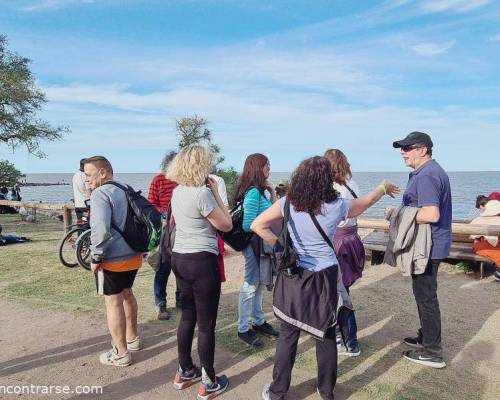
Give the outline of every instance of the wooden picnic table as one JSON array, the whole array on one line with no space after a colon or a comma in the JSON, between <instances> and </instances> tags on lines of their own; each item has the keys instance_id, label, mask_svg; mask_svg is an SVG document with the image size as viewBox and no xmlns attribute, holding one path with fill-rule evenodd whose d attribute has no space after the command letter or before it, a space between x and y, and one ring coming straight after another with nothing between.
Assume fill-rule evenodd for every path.
<instances>
[{"instance_id":1,"label":"wooden picnic table","mask_svg":"<svg viewBox=\"0 0 500 400\"><path fill-rule=\"evenodd\" d=\"M447 259L471 261L479 264L480 268L480 278L482 279L484 275L484 263L491 263L490 259L476 254L472 251L473 245L473 240L469 235L494 236L500 236L500 225L478 225L461 222L454 222L452 225L452 241L449 258ZM375 229L362 239L365 249L372 257L372 263L376 260L380 260L386 249L389 238L389 222L384 219L358 219L358 226L361 228Z\"/></svg>"}]
</instances>

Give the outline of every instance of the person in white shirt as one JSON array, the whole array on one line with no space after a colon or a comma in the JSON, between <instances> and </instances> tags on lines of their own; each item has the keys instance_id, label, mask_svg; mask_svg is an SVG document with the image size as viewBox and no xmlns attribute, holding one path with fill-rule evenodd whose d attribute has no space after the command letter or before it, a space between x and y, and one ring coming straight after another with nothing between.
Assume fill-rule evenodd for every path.
<instances>
[{"instance_id":1,"label":"person in white shirt","mask_svg":"<svg viewBox=\"0 0 500 400\"><path fill-rule=\"evenodd\" d=\"M365 251L361 240L358 234L357 223L357 217L352 218L347 218L338 224L334 239L335 252L339 261L342 278L343 283L348 292L350 287L360 278L361 278L365 263ZM336 149L330 149L325 152L324 156L330 163L335 176L334 181L334 189L339 193L341 198L351 200L355 199L359 197L359 187L353 179L349 163L343 151ZM351 313L348 321L349 335L347 342L347 348L341 345L338 351L338 355L351 356L360 356L360 351L357 336L357 325L354 311Z\"/></svg>"},{"instance_id":2,"label":"person in white shirt","mask_svg":"<svg viewBox=\"0 0 500 400\"><path fill-rule=\"evenodd\" d=\"M82 223L82 217L87 208L85 201L89 200L91 191L88 183L85 178L83 170L85 158L80 161L80 169L73 175L72 181L74 196L75 211L77 218L77 223L80 224Z\"/></svg>"}]
</instances>

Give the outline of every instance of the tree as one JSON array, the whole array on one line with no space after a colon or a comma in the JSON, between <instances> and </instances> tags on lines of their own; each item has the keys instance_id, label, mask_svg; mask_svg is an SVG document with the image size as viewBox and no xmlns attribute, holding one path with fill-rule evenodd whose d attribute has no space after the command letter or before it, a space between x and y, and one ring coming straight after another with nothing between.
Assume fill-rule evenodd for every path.
<instances>
[{"instance_id":1,"label":"tree","mask_svg":"<svg viewBox=\"0 0 500 400\"><path fill-rule=\"evenodd\" d=\"M212 132L207 128L208 122L206 119L198 117L196 114L194 116L186 117L176 120L176 128L179 138L179 149L181 149L192 144L205 144L210 148L216 157L214 164L215 168L215 174L222 177L226 184L227 193L229 194L228 200L232 203L231 195L234 186L239 177L238 172L232 167L224 168L220 166L226 158L220 154L221 148L212 141Z\"/></svg>"},{"instance_id":2,"label":"tree","mask_svg":"<svg viewBox=\"0 0 500 400\"><path fill-rule=\"evenodd\" d=\"M215 164L216 167L224 161L226 157L220 156L220 147L212 142L212 133L207 127L208 121L195 115L191 117L186 117L176 120L176 128L179 138L179 149L181 149L192 144L196 144L200 143L208 146L216 157Z\"/></svg>"},{"instance_id":3,"label":"tree","mask_svg":"<svg viewBox=\"0 0 500 400\"><path fill-rule=\"evenodd\" d=\"M18 184L21 178L25 177L25 175L15 168L13 164L6 160L0 160L0 187L13 187Z\"/></svg>"},{"instance_id":4,"label":"tree","mask_svg":"<svg viewBox=\"0 0 500 400\"><path fill-rule=\"evenodd\" d=\"M8 49L6 36L0 34L0 141L14 149L24 145L29 153L41 158L46 155L40 150L40 142L44 140L53 141L60 140L63 134L70 131L67 127L53 127L47 122L35 116L46 102L45 94L36 86L34 77L29 68L30 59L22 57Z\"/></svg>"}]
</instances>

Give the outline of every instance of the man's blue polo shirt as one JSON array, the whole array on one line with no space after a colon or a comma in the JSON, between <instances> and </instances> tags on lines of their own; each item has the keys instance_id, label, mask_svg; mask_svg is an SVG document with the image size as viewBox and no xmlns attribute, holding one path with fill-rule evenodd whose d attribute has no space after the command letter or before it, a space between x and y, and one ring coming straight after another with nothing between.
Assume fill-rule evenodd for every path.
<instances>
[{"instance_id":1,"label":"man's blue polo shirt","mask_svg":"<svg viewBox=\"0 0 500 400\"><path fill-rule=\"evenodd\" d=\"M434 260L444 259L449 255L452 238L451 224L452 220L452 202L450 185L448 176L441 166L434 160L431 159L419 168L409 174L409 180L403 196L403 206L421 207L428 206L435 206L439 208L440 218L438 222L431 225L432 246L431 251L430 258Z\"/></svg>"}]
</instances>

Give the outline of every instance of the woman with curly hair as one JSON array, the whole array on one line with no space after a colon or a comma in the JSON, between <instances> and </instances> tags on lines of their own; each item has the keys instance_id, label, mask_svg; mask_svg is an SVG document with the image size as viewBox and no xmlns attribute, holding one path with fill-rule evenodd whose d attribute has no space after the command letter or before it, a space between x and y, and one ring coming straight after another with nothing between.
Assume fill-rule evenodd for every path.
<instances>
[{"instance_id":1,"label":"woman with curly hair","mask_svg":"<svg viewBox=\"0 0 500 400\"><path fill-rule=\"evenodd\" d=\"M209 178L213 160L212 152L204 146L192 145L181 150L168 166L166 177L179 185L174 189L171 201L171 212L176 224L176 234L171 259L172 267L180 294L182 312L177 332L179 367L174 382L174 388L181 390L201 380L201 385L198 392L198 400L208 400L223 392L227 388L228 382L226 375L216 376L214 369L215 330L221 287L217 258L219 250L216 235L217 230L226 232L232 230L232 219L218 192L216 180ZM191 356L192 343L196 324L198 325L198 350L201 368L194 365Z\"/></svg>"},{"instance_id":2,"label":"woman with curly hair","mask_svg":"<svg viewBox=\"0 0 500 400\"><path fill-rule=\"evenodd\" d=\"M238 337L247 344L256 348L263 346L264 342L257 336L256 332L266 335L277 337L278 333L265 319L263 308L263 293L265 285L261 280L260 268L261 252L261 239L254 235L250 243L243 251L245 262L244 281L240 290L238 311L239 315L238 324ZM273 186L268 180L270 172L270 166L268 158L264 154L256 153L250 155L246 158L242 174L234 190L233 199L235 204L243 200L243 220L242 228L249 233L251 224L257 216L269 208L276 200L276 194ZM269 198L265 195L266 190L269 194Z\"/></svg>"},{"instance_id":3,"label":"woman with curly hair","mask_svg":"<svg viewBox=\"0 0 500 400\"><path fill-rule=\"evenodd\" d=\"M321 303L337 305L338 261L333 248L322 236L334 237L338 224L347 218L352 218L359 215L382 198L384 194L393 195L399 193L399 188L385 180L366 196L351 200L340 198L333 187L334 177L330 164L325 158L317 156L303 161L293 173L287 196L281 199L258 217L251 226L252 230L266 241L275 244L278 238L271 230L272 224L283 220L284 209L288 199L290 207L288 229L293 246L299 258L298 277L307 275L311 284L302 286L302 292L286 291L282 296L295 296L294 304L304 304L304 308L316 310L321 308ZM296 355L300 329L298 325L283 319L281 323L280 332L276 350L272 384L264 386L263 399L284 399L289 389L292 370ZM328 328L323 341L316 341L316 357L318 368L318 392L322 399L334 399L333 392L337 376L337 349L334 326ZM325 315L326 326L333 320L333 316ZM315 225L314 218L319 225Z\"/></svg>"},{"instance_id":4,"label":"woman with curly hair","mask_svg":"<svg viewBox=\"0 0 500 400\"><path fill-rule=\"evenodd\" d=\"M365 252L363 244L358 234L357 223L357 219L355 218L348 218L340 222L335 232L334 243L335 251L339 264L343 283L348 293L350 288L362 275L365 263ZM334 176L334 182L333 187L339 193L341 198L352 200L359 197L359 189L357 183L353 180L350 165L346 156L340 149L330 149L325 152L324 157L330 162ZM357 325L354 311L349 315L348 324L348 337L346 346L339 344L339 355L348 356L359 356L361 352L359 348L357 337Z\"/></svg>"}]
</instances>

